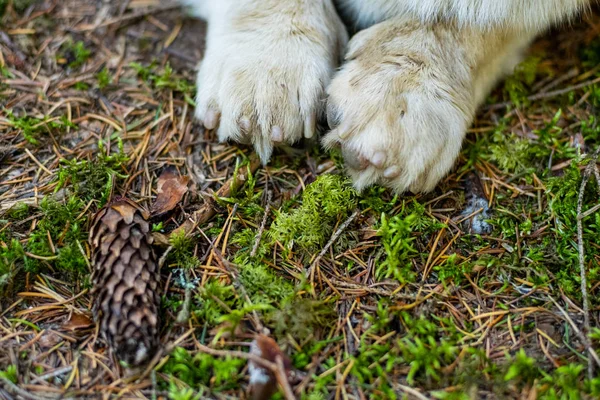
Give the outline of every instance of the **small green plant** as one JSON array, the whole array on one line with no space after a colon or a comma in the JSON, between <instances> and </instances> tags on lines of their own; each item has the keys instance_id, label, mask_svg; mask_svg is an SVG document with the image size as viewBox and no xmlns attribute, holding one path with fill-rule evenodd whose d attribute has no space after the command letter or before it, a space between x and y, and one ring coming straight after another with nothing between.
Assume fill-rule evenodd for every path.
<instances>
[{"instance_id":1,"label":"small green plant","mask_svg":"<svg viewBox=\"0 0 600 400\"><path fill-rule=\"evenodd\" d=\"M412 260L417 253L413 245L414 239L412 235L413 229L419 219L418 215L413 213L406 216L399 215L389 218L384 214L382 214L380 227L378 231L386 255L385 259L378 264L376 268L376 276L379 278L394 278L403 283L414 281L415 275Z\"/></svg>"},{"instance_id":2,"label":"small green plant","mask_svg":"<svg viewBox=\"0 0 600 400\"><path fill-rule=\"evenodd\" d=\"M27 252L37 257L25 257L25 272L38 272L46 269L50 262L60 273L74 280L87 273L87 262L82 247L87 239L87 231L85 227L85 221L81 214L86 204L79 198L72 196L63 203L44 198L40 204L40 208L43 215L29 239L25 247Z\"/></svg>"},{"instance_id":3,"label":"small green plant","mask_svg":"<svg viewBox=\"0 0 600 400\"><path fill-rule=\"evenodd\" d=\"M150 84L154 89L167 89L182 93L187 103L193 106L195 105L192 95L193 96L195 89L195 85L186 79L176 76L171 66L167 63L161 72L156 72L156 63L153 63L148 66L145 66L139 63L133 62L128 65L135 70L139 78L140 78Z\"/></svg>"},{"instance_id":4,"label":"small green plant","mask_svg":"<svg viewBox=\"0 0 600 400\"><path fill-rule=\"evenodd\" d=\"M209 280L204 286L200 287L195 299L195 306L193 310L194 315L201 321L209 326L216 326L223 317L228 314L231 310L241 307L241 302L237 296L232 285L225 285L215 280Z\"/></svg>"},{"instance_id":5,"label":"small green plant","mask_svg":"<svg viewBox=\"0 0 600 400\"><path fill-rule=\"evenodd\" d=\"M11 110L6 110L9 122L12 127L17 130L23 135L24 139L33 145L38 145L40 142L40 137L45 133L60 133L65 131L69 128L77 128L77 126L68 120L65 116L58 118L54 118L48 117L38 118L25 115L25 116L18 117L13 114Z\"/></svg>"},{"instance_id":6,"label":"small green plant","mask_svg":"<svg viewBox=\"0 0 600 400\"><path fill-rule=\"evenodd\" d=\"M512 76L508 77L505 81L505 87L504 85L505 92L511 101L518 106L528 103L527 98L529 90L528 88L533 84L539 72L541 57L529 57L521 63L517 65Z\"/></svg>"},{"instance_id":7,"label":"small green plant","mask_svg":"<svg viewBox=\"0 0 600 400\"><path fill-rule=\"evenodd\" d=\"M86 48L84 42L80 41L74 42L70 40L66 40L62 45L59 52L59 58L67 64L69 68L78 68L84 65L85 63L90 57L92 53L89 49Z\"/></svg>"},{"instance_id":8,"label":"small green plant","mask_svg":"<svg viewBox=\"0 0 600 400\"><path fill-rule=\"evenodd\" d=\"M18 382L17 372L17 368L16 365L9 365L4 371L0 371L0 377L1 379L5 379L15 384Z\"/></svg>"},{"instance_id":9,"label":"small green plant","mask_svg":"<svg viewBox=\"0 0 600 400\"><path fill-rule=\"evenodd\" d=\"M318 177L316 181L308 185L303 195L301 207L288 212L280 212L268 233L273 241L278 241L287 249L297 246L306 251L310 252L324 245L325 241L329 238L336 223L341 218L345 218L356 205L357 201L357 195L347 179L336 175L323 175Z\"/></svg>"},{"instance_id":10,"label":"small green plant","mask_svg":"<svg viewBox=\"0 0 600 400\"><path fill-rule=\"evenodd\" d=\"M24 250L22 244L16 239L8 239L6 234L0 234L0 293L13 292L9 289L15 284L14 278L22 266L24 261Z\"/></svg>"},{"instance_id":11,"label":"small green plant","mask_svg":"<svg viewBox=\"0 0 600 400\"><path fill-rule=\"evenodd\" d=\"M112 82L112 78L108 69L104 67L101 71L96 74L96 78L98 83L98 87L99 89L103 89L110 85Z\"/></svg>"},{"instance_id":12,"label":"small green plant","mask_svg":"<svg viewBox=\"0 0 600 400\"><path fill-rule=\"evenodd\" d=\"M536 360L528 356L522 348L515 355L514 357L508 357L509 367L504 377L504 381L512 381L514 380L526 382L530 382L537 377L538 377L539 373L537 366Z\"/></svg>"},{"instance_id":13,"label":"small green plant","mask_svg":"<svg viewBox=\"0 0 600 400\"><path fill-rule=\"evenodd\" d=\"M116 178L124 179L128 176L123 173L126 165L129 159L124 151L122 141L118 140L118 151L111 154L102 141L98 142L98 154L92 161L75 159L69 160L62 160L58 174L56 191L70 186L73 192L85 201L98 200L101 206L107 202Z\"/></svg>"},{"instance_id":14,"label":"small green plant","mask_svg":"<svg viewBox=\"0 0 600 400\"><path fill-rule=\"evenodd\" d=\"M398 343L401 359L411 367L406 379L410 384L414 384L415 378L419 375L423 376L427 379L431 379L435 381L440 381L443 375L442 371L443 367L453 362L458 354L458 348L455 343L456 339L454 335L453 324L447 321L436 321L426 317L414 318L407 313L401 313L402 322L406 325L406 333Z\"/></svg>"},{"instance_id":15,"label":"small green plant","mask_svg":"<svg viewBox=\"0 0 600 400\"><path fill-rule=\"evenodd\" d=\"M172 352L169 359L161 369L161 372L168 376L172 376L182 381L192 388L198 388L207 387L210 383L212 390L217 392L232 388L237 386L243 377L241 373L243 368L246 363L245 360L228 357L222 358L217 358L204 353L197 353L194 357L186 350L180 347L176 347Z\"/></svg>"},{"instance_id":16,"label":"small green plant","mask_svg":"<svg viewBox=\"0 0 600 400\"><path fill-rule=\"evenodd\" d=\"M168 395L170 400L202 400L202 393L196 393L193 389L189 388L179 388L172 380L169 385L169 391Z\"/></svg>"},{"instance_id":17,"label":"small green plant","mask_svg":"<svg viewBox=\"0 0 600 400\"><path fill-rule=\"evenodd\" d=\"M89 89L89 84L86 83L86 82L78 81L80 82L76 82L73 86L74 89L80 91L85 91Z\"/></svg>"}]
</instances>

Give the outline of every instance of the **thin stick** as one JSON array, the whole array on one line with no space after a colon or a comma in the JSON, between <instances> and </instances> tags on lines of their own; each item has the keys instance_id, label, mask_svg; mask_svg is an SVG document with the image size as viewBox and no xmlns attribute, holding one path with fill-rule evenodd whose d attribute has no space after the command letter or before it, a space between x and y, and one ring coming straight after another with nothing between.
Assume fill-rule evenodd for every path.
<instances>
[{"instance_id":1,"label":"thin stick","mask_svg":"<svg viewBox=\"0 0 600 400\"><path fill-rule=\"evenodd\" d=\"M306 276L310 278L312 271L316 266L329 249L339 237L343 232L354 220L358 216L359 212L357 209L344 223L343 222L335 233L334 233L329 241L317 256L306 271Z\"/></svg>"},{"instance_id":2,"label":"thin stick","mask_svg":"<svg viewBox=\"0 0 600 400\"><path fill-rule=\"evenodd\" d=\"M35 384L41 381L42 381L59 376L72 371L73 367L74 366L70 365L69 366L61 368L58 369L52 372L39 376L35 378L31 381L31 384Z\"/></svg>"},{"instance_id":3,"label":"thin stick","mask_svg":"<svg viewBox=\"0 0 600 400\"><path fill-rule=\"evenodd\" d=\"M267 194L267 203L265 209L265 211L261 225L257 234L256 237L254 245L250 254L251 258L255 256L259 246L263 233L265 229L268 217L270 211L270 207L272 194L270 191Z\"/></svg>"},{"instance_id":4,"label":"thin stick","mask_svg":"<svg viewBox=\"0 0 600 400\"><path fill-rule=\"evenodd\" d=\"M239 169L238 173L231 178L214 194L213 198L207 198L201 208L194 212L193 216L178 228L173 231L172 234L178 234L182 232L187 235L194 231L197 227L206 223L213 217L216 215L217 211L215 205L215 198L224 197L229 197L231 192L232 187L241 187L246 181L249 175L254 173L259 167L261 163L257 156L252 155L249 159L249 164Z\"/></svg>"},{"instance_id":5,"label":"thin stick","mask_svg":"<svg viewBox=\"0 0 600 400\"><path fill-rule=\"evenodd\" d=\"M274 372L277 380L283 391L286 400L295 400L295 396L289 384L282 357L279 354L276 358L276 365L277 369Z\"/></svg>"},{"instance_id":6,"label":"thin stick","mask_svg":"<svg viewBox=\"0 0 600 400\"><path fill-rule=\"evenodd\" d=\"M22 389L7 378L0 376L0 383L3 383L7 391L11 393L21 397L27 400L44 400L55 399L59 397L48 397L35 395Z\"/></svg>"},{"instance_id":7,"label":"thin stick","mask_svg":"<svg viewBox=\"0 0 600 400\"><path fill-rule=\"evenodd\" d=\"M559 310L573 329L575 333L582 342L587 349L591 356L590 359L594 360L599 367L600 365L600 358L591 345L588 339L581 331L570 317L566 311L559 305L557 301L552 298L553 297L547 296L554 304Z\"/></svg>"},{"instance_id":8,"label":"thin stick","mask_svg":"<svg viewBox=\"0 0 600 400\"><path fill-rule=\"evenodd\" d=\"M286 400L296 400L287 378L281 357L276 357L276 363L271 362L257 355L240 351L217 350L201 344L199 343L195 343L199 350L207 354L220 357L232 357L245 359L254 362L262 367L269 369L275 376L280 386L282 387Z\"/></svg>"},{"instance_id":9,"label":"thin stick","mask_svg":"<svg viewBox=\"0 0 600 400\"><path fill-rule=\"evenodd\" d=\"M600 154L600 146L594 154L586 169L585 169L578 196L577 211L577 228L578 248L582 298L583 306L585 335L589 334L591 330L589 310L589 303L587 287L587 279L585 263L585 251L583 237L583 201L586 188L590 177L596 166L597 159ZM590 350L592 350L591 345L588 351L590 354L590 358L588 364L588 378L593 380L594 372L594 364L592 363Z\"/></svg>"},{"instance_id":10,"label":"thin stick","mask_svg":"<svg viewBox=\"0 0 600 400\"><path fill-rule=\"evenodd\" d=\"M600 82L600 78L596 78L579 84L556 90L544 93L540 93L526 97L530 101L535 101L554 97L571 92L571 91L581 89L595 84ZM513 102L505 102L491 105L484 108L486 110L495 110L503 108L509 106L513 104Z\"/></svg>"},{"instance_id":11,"label":"thin stick","mask_svg":"<svg viewBox=\"0 0 600 400\"><path fill-rule=\"evenodd\" d=\"M407 394L412 395L418 399L421 400L429 400L428 398L415 389L399 384L394 385L403 392Z\"/></svg>"}]
</instances>

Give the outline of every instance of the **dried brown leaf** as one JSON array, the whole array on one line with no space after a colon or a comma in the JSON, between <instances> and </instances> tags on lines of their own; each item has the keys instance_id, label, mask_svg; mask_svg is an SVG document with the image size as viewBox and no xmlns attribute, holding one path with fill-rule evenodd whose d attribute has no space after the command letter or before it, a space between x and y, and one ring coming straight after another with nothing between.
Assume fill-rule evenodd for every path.
<instances>
[{"instance_id":1,"label":"dried brown leaf","mask_svg":"<svg viewBox=\"0 0 600 400\"><path fill-rule=\"evenodd\" d=\"M151 209L151 214L154 216L163 214L174 209L188 191L189 176L181 176L175 168L166 168L161 174L158 180L157 187L157 191L158 195Z\"/></svg>"},{"instance_id":2,"label":"dried brown leaf","mask_svg":"<svg viewBox=\"0 0 600 400\"><path fill-rule=\"evenodd\" d=\"M249 362L249 372L250 376L249 381L249 390L254 400L268 400L277 390L277 380L272 372L251 360ZM289 373L292 367L291 361L281 350L276 342L271 338L265 335L257 335L255 339L251 344L251 348L250 353L260 357L272 363L276 363L278 358L282 359L285 370Z\"/></svg>"},{"instance_id":3,"label":"dried brown leaf","mask_svg":"<svg viewBox=\"0 0 600 400\"><path fill-rule=\"evenodd\" d=\"M69 330L74 331L78 329L82 329L89 328L93 323L92 319L88 316L84 314L72 313L69 319L62 327L65 330Z\"/></svg>"}]
</instances>

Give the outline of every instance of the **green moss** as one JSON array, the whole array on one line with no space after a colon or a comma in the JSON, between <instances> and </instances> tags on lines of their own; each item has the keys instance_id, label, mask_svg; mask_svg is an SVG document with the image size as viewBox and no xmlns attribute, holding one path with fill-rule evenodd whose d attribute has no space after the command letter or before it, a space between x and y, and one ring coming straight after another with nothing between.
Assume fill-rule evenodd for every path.
<instances>
[{"instance_id":1,"label":"green moss","mask_svg":"<svg viewBox=\"0 0 600 400\"><path fill-rule=\"evenodd\" d=\"M193 97L195 90L195 85L186 79L175 74L171 66L167 63L161 71L156 71L157 67L156 62L146 66L139 63L133 62L128 65L135 70L139 78L145 81L154 88L159 90L164 89L171 90L182 93L187 103L195 107L195 103Z\"/></svg>"},{"instance_id":2,"label":"green moss","mask_svg":"<svg viewBox=\"0 0 600 400\"><path fill-rule=\"evenodd\" d=\"M89 88L89 84L88 84L85 82L79 81L74 84L73 87L76 90L83 91L87 91Z\"/></svg>"},{"instance_id":3,"label":"green moss","mask_svg":"<svg viewBox=\"0 0 600 400\"><path fill-rule=\"evenodd\" d=\"M568 296L579 299L581 294L579 288L580 284L579 277L577 237L577 203L582 177L582 173L580 167L581 163L573 162L565 171L564 176L547 179L547 191L549 207L549 216L554 221L553 234L553 239L545 242L546 247L545 251L557 261L553 263L547 263L550 270L555 273L558 284ZM600 253L599 249L594 244L600 236L600 213L595 213L583 221L584 233L583 239L588 261L587 271L589 283L596 282L600 279L600 267L597 257ZM594 179L590 179L584 198L584 210L591 208L597 203L597 184Z\"/></svg>"},{"instance_id":4,"label":"green moss","mask_svg":"<svg viewBox=\"0 0 600 400\"><path fill-rule=\"evenodd\" d=\"M277 337L285 337L289 335L299 342L303 342L312 336L317 335L319 331L327 327L336 316L333 303L326 303L318 300L292 297L294 298L284 300L282 306L270 315L268 317L270 324L274 326Z\"/></svg>"},{"instance_id":5,"label":"green moss","mask_svg":"<svg viewBox=\"0 0 600 400\"><path fill-rule=\"evenodd\" d=\"M235 292L233 286L229 285L225 285L215 280L211 280L200 288L195 299L195 306L193 310L195 316L201 321L209 326L216 326L219 321L232 310L241 306L241 303Z\"/></svg>"},{"instance_id":6,"label":"green moss","mask_svg":"<svg viewBox=\"0 0 600 400\"><path fill-rule=\"evenodd\" d=\"M16 239L9 239L7 233L0 233L0 293L4 294L12 292L11 288L16 285L14 279L24 262L24 249L20 242Z\"/></svg>"},{"instance_id":7,"label":"green moss","mask_svg":"<svg viewBox=\"0 0 600 400\"><path fill-rule=\"evenodd\" d=\"M161 369L161 373L174 377L182 381L190 387L195 389L210 386L212 391L218 392L231 388L235 388L243 378L242 370L246 363L245 360L228 357L222 358L217 358L207 354L199 353L193 356L186 350L180 347L176 347L172 352L169 359Z\"/></svg>"},{"instance_id":8,"label":"green moss","mask_svg":"<svg viewBox=\"0 0 600 400\"><path fill-rule=\"evenodd\" d=\"M393 278L402 283L414 281L415 275L412 260L418 253L413 244L415 239L412 235L413 230L418 222L419 216L415 212L408 215L399 214L390 218L382 213L380 227L377 234L381 237L381 243L386 255L385 259L379 262L376 267L376 276L378 279L387 278Z\"/></svg>"},{"instance_id":9,"label":"green moss","mask_svg":"<svg viewBox=\"0 0 600 400\"><path fill-rule=\"evenodd\" d=\"M30 212L30 208L28 204L24 203L16 203L12 208L8 210L8 215L10 219L17 221L24 219L28 216Z\"/></svg>"},{"instance_id":10,"label":"green moss","mask_svg":"<svg viewBox=\"0 0 600 400\"><path fill-rule=\"evenodd\" d=\"M90 58L92 54L91 50L86 48L84 42L80 41L74 42L70 40L66 40L62 45L59 51L59 59L64 59L64 61L68 66L70 68L78 68L84 65L86 61Z\"/></svg>"},{"instance_id":11,"label":"green moss","mask_svg":"<svg viewBox=\"0 0 600 400\"><path fill-rule=\"evenodd\" d=\"M101 206L107 202L111 192L115 178L125 179L127 175L123 173L126 165L129 159L123 150L122 142L118 140L118 152L111 154L105 147L102 141L99 142L97 155L91 160L80 160L76 159L68 160L61 160L60 168L58 174L58 183L56 191L67 187L85 201L98 200Z\"/></svg>"},{"instance_id":12,"label":"green moss","mask_svg":"<svg viewBox=\"0 0 600 400\"><path fill-rule=\"evenodd\" d=\"M504 88L505 96L517 106L529 104L528 103L527 97L529 93L529 87L535 82L538 75L542 72L548 73L548 71L541 71L540 64L542 57L528 57L528 58L516 66L513 75L505 79Z\"/></svg>"},{"instance_id":13,"label":"green moss","mask_svg":"<svg viewBox=\"0 0 600 400\"><path fill-rule=\"evenodd\" d=\"M17 367L16 365L9 365L4 371L0 371L0 377L1 379L5 379L13 383L14 384L18 384Z\"/></svg>"},{"instance_id":14,"label":"green moss","mask_svg":"<svg viewBox=\"0 0 600 400\"><path fill-rule=\"evenodd\" d=\"M274 241L279 241L286 249L291 249L295 246L309 253L323 246L332 233L337 221L347 217L348 213L357 206L357 195L347 178L335 175L322 175L314 182L307 186L302 198L302 203L300 207L286 212L279 212L275 221L268 232L269 237Z\"/></svg>"},{"instance_id":15,"label":"green moss","mask_svg":"<svg viewBox=\"0 0 600 400\"><path fill-rule=\"evenodd\" d=\"M192 236L187 236L185 232L181 231L170 235L169 242L172 247L171 251L167 257L167 264L171 267L189 269L197 267L200 265L200 261L195 254L195 249L197 241L196 237Z\"/></svg>"},{"instance_id":16,"label":"green moss","mask_svg":"<svg viewBox=\"0 0 600 400\"><path fill-rule=\"evenodd\" d=\"M34 145L40 144L40 137L45 133L60 133L64 132L69 128L77 128L77 126L71 122L64 116L59 119L55 119L46 116L41 119L25 115L20 117L14 115L11 110L4 110L7 112L8 120L11 126L22 134L25 140Z\"/></svg>"},{"instance_id":17,"label":"green moss","mask_svg":"<svg viewBox=\"0 0 600 400\"><path fill-rule=\"evenodd\" d=\"M98 85L98 89L103 89L110 85L112 82L112 78L108 69L106 67L96 74L96 78Z\"/></svg>"},{"instance_id":18,"label":"green moss","mask_svg":"<svg viewBox=\"0 0 600 400\"><path fill-rule=\"evenodd\" d=\"M27 252L37 256L37 258L25 256L25 272L38 272L46 270L50 267L54 268L63 275L73 280L77 279L88 272L87 264L83 250L83 245L87 239L86 221L80 216L86 204L80 198L72 197L63 203L57 202L46 198L39 204L43 215L29 239L25 247ZM48 241L50 236L52 244Z\"/></svg>"},{"instance_id":19,"label":"green moss","mask_svg":"<svg viewBox=\"0 0 600 400\"><path fill-rule=\"evenodd\" d=\"M531 382L539 376L539 372L536 360L528 356L522 348L512 357L508 357L509 366L507 371L504 376L504 381L512 381Z\"/></svg>"},{"instance_id":20,"label":"green moss","mask_svg":"<svg viewBox=\"0 0 600 400\"><path fill-rule=\"evenodd\" d=\"M254 304L271 304L280 302L294 293L294 287L290 282L273 273L270 267L261 263L253 262L246 260L236 260L242 262L236 262L239 268L239 279Z\"/></svg>"}]
</instances>

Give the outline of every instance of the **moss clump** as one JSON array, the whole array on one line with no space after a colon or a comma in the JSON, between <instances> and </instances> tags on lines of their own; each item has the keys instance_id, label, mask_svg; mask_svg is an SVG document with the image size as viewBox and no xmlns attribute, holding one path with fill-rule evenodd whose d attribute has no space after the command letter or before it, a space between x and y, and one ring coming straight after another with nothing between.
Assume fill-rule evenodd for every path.
<instances>
[{"instance_id":1,"label":"moss clump","mask_svg":"<svg viewBox=\"0 0 600 400\"><path fill-rule=\"evenodd\" d=\"M230 311L241 307L241 303L235 292L234 286L229 285L225 285L215 280L210 280L204 286L200 288L195 299L194 315L209 326L216 326L223 317L227 315Z\"/></svg>"},{"instance_id":2,"label":"moss clump","mask_svg":"<svg viewBox=\"0 0 600 400\"><path fill-rule=\"evenodd\" d=\"M20 242L16 239L8 239L8 235L5 233L0 233L0 293L12 292L11 287L14 286L14 276L18 273L20 266L22 266L24 259L24 249Z\"/></svg>"},{"instance_id":3,"label":"moss clump","mask_svg":"<svg viewBox=\"0 0 600 400\"><path fill-rule=\"evenodd\" d=\"M23 138L33 145L40 145L40 137L45 133L60 133L66 131L67 128L77 128L77 126L71 122L64 116L57 119L49 117L39 118L32 117L27 115L18 117L13 114L11 110L7 110L8 120L14 129L18 130L23 136Z\"/></svg>"},{"instance_id":4,"label":"moss clump","mask_svg":"<svg viewBox=\"0 0 600 400\"><path fill-rule=\"evenodd\" d=\"M573 162L565 171L564 175L560 177L550 178L547 183L547 194L549 198L549 216L554 222L554 233L553 240L544 243L546 252L556 260L554 263L546 263L546 267L556 274L557 283L565 292L569 296L579 299L581 295L578 261L577 234L577 205L582 176L580 163ZM600 266L598 262L599 248L594 245L600 235L600 213L595 213L583 220L583 236L588 264L587 271L588 281L590 285L600 279ZM597 204L597 182L592 178L588 184L584 197L584 211Z\"/></svg>"},{"instance_id":5,"label":"moss clump","mask_svg":"<svg viewBox=\"0 0 600 400\"><path fill-rule=\"evenodd\" d=\"M112 78L107 68L103 68L101 71L96 74L96 77L99 89L103 89L110 85L112 82Z\"/></svg>"},{"instance_id":6,"label":"moss clump","mask_svg":"<svg viewBox=\"0 0 600 400\"><path fill-rule=\"evenodd\" d=\"M203 353L197 353L194 357L184 348L179 347L174 349L165 365L161 368L161 372L182 381L190 387L196 389L210 386L211 391L221 391L237 387L243 376L241 372L246 363L244 359L237 359L229 357L219 358Z\"/></svg>"},{"instance_id":7,"label":"moss clump","mask_svg":"<svg viewBox=\"0 0 600 400\"><path fill-rule=\"evenodd\" d=\"M318 300L293 297L285 300L280 308L269 315L269 322L273 324L277 337L284 337L288 334L296 340L302 342L314 334L320 329L324 329L332 320L336 318L336 314L331 304L326 303Z\"/></svg>"},{"instance_id":8,"label":"moss clump","mask_svg":"<svg viewBox=\"0 0 600 400\"><path fill-rule=\"evenodd\" d=\"M418 253L413 244L415 239L412 235L413 230L418 220L418 214L410 214L406 216L399 215L389 218L384 214L382 214L381 221L381 225L378 232L386 255L385 259L378 264L376 268L376 276L378 279L385 278L394 278L402 283L414 281L415 275L412 260Z\"/></svg>"},{"instance_id":9,"label":"moss clump","mask_svg":"<svg viewBox=\"0 0 600 400\"><path fill-rule=\"evenodd\" d=\"M197 267L200 265L200 261L195 254L196 241L194 237L187 236L184 231L174 233L170 236L169 241L172 249L167 258L167 266L188 269Z\"/></svg>"},{"instance_id":10,"label":"moss clump","mask_svg":"<svg viewBox=\"0 0 600 400\"><path fill-rule=\"evenodd\" d=\"M239 267L239 278L240 282L247 292L254 304L271 304L280 302L294 293L294 287L290 282L273 273L269 267L260 263L253 263L248 260L241 263L237 263Z\"/></svg>"},{"instance_id":11,"label":"moss clump","mask_svg":"<svg viewBox=\"0 0 600 400\"><path fill-rule=\"evenodd\" d=\"M25 247L26 252L38 257L25 256L25 272L39 272L52 267L73 280L88 272L87 264L84 254L83 245L87 239L87 231L85 227L86 220L82 218L81 214L86 204L80 199L73 196L63 203L58 202L45 198L40 204L40 208L43 215L29 239Z\"/></svg>"},{"instance_id":12,"label":"moss clump","mask_svg":"<svg viewBox=\"0 0 600 400\"><path fill-rule=\"evenodd\" d=\"M69 68L78 68L84 65L87 60L91 57L92 53L89 49L86 48L84 42L80 41L76 42L70 41L72 40L68 40L63 43L59 52L59 63L63 64L67 64Z\"/></svg>"},{"instance_id":13,"label":"moss clump","mask_svg":"<svg viewBox=\"0 0 600 400\"><path fill-rule=\"evenodd\" d=\"M123 179L127 177L123 172L128 161L128 156L124 153L122 142L118 141L118 153L111 154L106 150L104 145L101 141L99 142L98 155L92 160L61 160L61 165L58 174L58 181L57 190L69 187L78 196L85 201L99 200L101 206L106 203L110 195L114 182L114 178L119 178Z\"/></svg>"},{"instance_id":14,"label":"moss clump","mask_svg":"<svg viewBox=\"0 0 600 400\"><path fill-rule=\"evenodd\" d=\"M528 58L516 66L513 75L509 77L505 80L504 89L505 96L516 105L524 105L528 104L527 96L528 96L531 85L533 84L540 73L544 72L548 75L549 71L541 71L540 64L543 58L537 57L528 57Z\"/></svg>"},{"instance_id":15,"label":"moss clump","mask_svg":"<svg viewBox=\"0 0 600 400\"><path fill-rule=\"evenodd\" d=\"M194 106L193 95L195 91L195 85L191 82L181 77L175 75L171 66L167 62L162 71L158 72L156 70L156 62L146 66L139 63L133 62L128 65L135 70L139 78L147 82L152 88L162 90L166 89L182 93L185 99L190 105Z\"/></svg>"},{"instance_id":16,"label":"moss clump","mask_svg":"<svg viewBox=\"0 0 600 400\"><path fill-rule=\"evenodd\" d=\"M323 175L307 187L304 193L301 206L289 212L280 212L268 233L273 241L278 241L290 250L295 244L302 249L310 252L322 247L330 236L338 220L347 217L348 213L357 206L357 195L347 179L336 175Z\"/></svg>"},{"instance_id":17,"label":"moss clump","mask_svg":"<svg viewBox=\"0 0 600 400\"><path fill-rule=\"evenodd\" d=\"M577 149L569 144L569 138L564 135L558 124L562 116L562 112L560 109L549 122L543 128L532 132L538 139L524 138L512 133L507 133L505 125L500 125L494 132L487 147L483 152L483 156L496 164L504 173L519 174L530 174L536 170L541 175L545 174L545 164L551 155L556 159L570 159L577 156Z\"/></svg>"}]
</instances>

